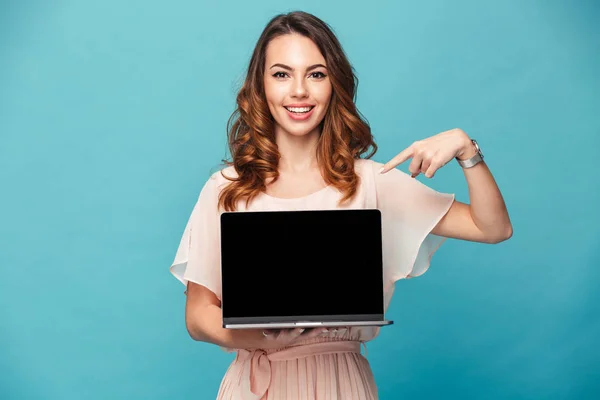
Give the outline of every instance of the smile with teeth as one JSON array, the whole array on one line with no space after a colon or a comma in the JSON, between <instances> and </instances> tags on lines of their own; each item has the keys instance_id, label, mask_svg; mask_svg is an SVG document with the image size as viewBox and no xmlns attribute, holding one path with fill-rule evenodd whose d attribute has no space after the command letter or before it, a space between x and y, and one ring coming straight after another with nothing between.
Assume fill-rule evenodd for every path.
<instances>
[{"instance_id":1,"label":"smile with teeth","mask_svg":"<svg viewBox=\"0 0 600 400\"><path fill-rule=\"evenodd\" d=\"M285 108L289 111L293 113L300 114L306 113L310 111L315 107L313 106L309 106L311 107L283 107Z\"/></svg>"}]
</instances>

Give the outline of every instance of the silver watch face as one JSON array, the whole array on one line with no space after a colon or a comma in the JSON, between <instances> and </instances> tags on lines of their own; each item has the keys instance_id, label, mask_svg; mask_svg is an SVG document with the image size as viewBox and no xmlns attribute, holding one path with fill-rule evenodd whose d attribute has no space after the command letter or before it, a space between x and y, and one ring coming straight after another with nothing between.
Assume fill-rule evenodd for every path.
<instances>
[{"instance_id":1,"label":"silver watch face","mask_svg":"<svg viewBox=\"0 0 600 400\"><path fill-rule=\"evenodd\" d=\"M479 154L479 155L483 160L483 154L478 144L475 139L472 139L472 143L475 145L476 149Z\"/></svg>"}]
</instances>

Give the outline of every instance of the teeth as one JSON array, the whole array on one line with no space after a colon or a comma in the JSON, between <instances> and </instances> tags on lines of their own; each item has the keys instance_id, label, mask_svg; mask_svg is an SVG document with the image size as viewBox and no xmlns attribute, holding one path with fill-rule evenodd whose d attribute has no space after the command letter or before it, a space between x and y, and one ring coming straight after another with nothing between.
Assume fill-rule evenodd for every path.
<instances>
[{"instance_id":1,"label":"teeth","mask_svg":"<svg viewBox=\"0 0 600 400\"><path fill-rule=\"evenodd\" d=\"M313 108L311 107L284 107L288 110L292 112L299 113L305 113L311 110Z\"/></svg>"}]
</instances>

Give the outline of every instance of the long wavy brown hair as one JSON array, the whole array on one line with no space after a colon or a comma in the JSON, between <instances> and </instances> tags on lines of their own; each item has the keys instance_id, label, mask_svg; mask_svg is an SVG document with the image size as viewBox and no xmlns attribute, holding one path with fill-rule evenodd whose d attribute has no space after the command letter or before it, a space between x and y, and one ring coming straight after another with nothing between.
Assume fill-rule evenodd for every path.
<instances>
[{"instance_id":1,"label":"long wavy brown hair","mask_svg":"<svg viewBox=\"0 0 600 400\"><path fill-rule=\"evenodd\" d=\"M267 47L270 41L282 35L296 33L311 39L318 47L326 61L332 88L332 95L328 109L320 126L321 132L317 147L317 161L324 181L344 194L339 203L344 203L354 197L360 180L354 169L354 161L371 148L371 152L363 158L371 158L377 150L369 125L357 109L355 104L358 79L341 45L330 27L320 19L306 12L297 11L275 16L266 26L257 42L249 64L245 80L237 96L237 108L227 122L228 145L232 161L222 160L227 166L234 166L238 177L228 177L221 171L222 175L232 183L226 185L219 195L219 206L228 211L235 211L238 200L245 199L247 207L250 201L266 189L266 183L270 178L273 183L279 178L278 165L280 157L274 134L274 121L266 100L263 81Z\"/></svg>"}]
</instances>

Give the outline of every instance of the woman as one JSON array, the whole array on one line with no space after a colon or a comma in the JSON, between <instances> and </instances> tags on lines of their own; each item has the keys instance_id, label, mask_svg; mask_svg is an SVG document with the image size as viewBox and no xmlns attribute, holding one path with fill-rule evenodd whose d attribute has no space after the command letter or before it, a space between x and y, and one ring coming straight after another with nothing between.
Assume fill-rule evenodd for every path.
<instances>
[{"instance_id":1,"label":"woman","mask_svg":"<svg viewBox=\"0 0 600 400\"><path fill-rule=\"evenodd\" d=\"M381 210L384 247L385 306L389 305L396 280L418 276L425 272L432 255L447 237L493 244L508 239L513 231L501 194L475 143L461 129L452 129L415 143L384 165L370 160L377 149L369 127L355 108L356 78L340 44L328 26L315 16L300 11L274 17L265 28L252 55L246 79L237 97L238 108L229 123L229 143L232 160L227 167L212 175L204 185L187 225L171 271L187 287L186 326L193 339L214 344L236 352L236 357L222 380L218 399L377 399L377 388L368 361L360 352L360 344L377 337L378 328L360 327L328 331L324 328L271 331L253 330L230 330L222 328L219 238L219 216L223 211L358 208L377 208ZM455 201L454 195L436 192L413 178L423 172L428 179L441 167L456 157L462 164L469 188L471 205ZM393 168L410 158L410 176Z\"/></svg>"}]
</instances>

